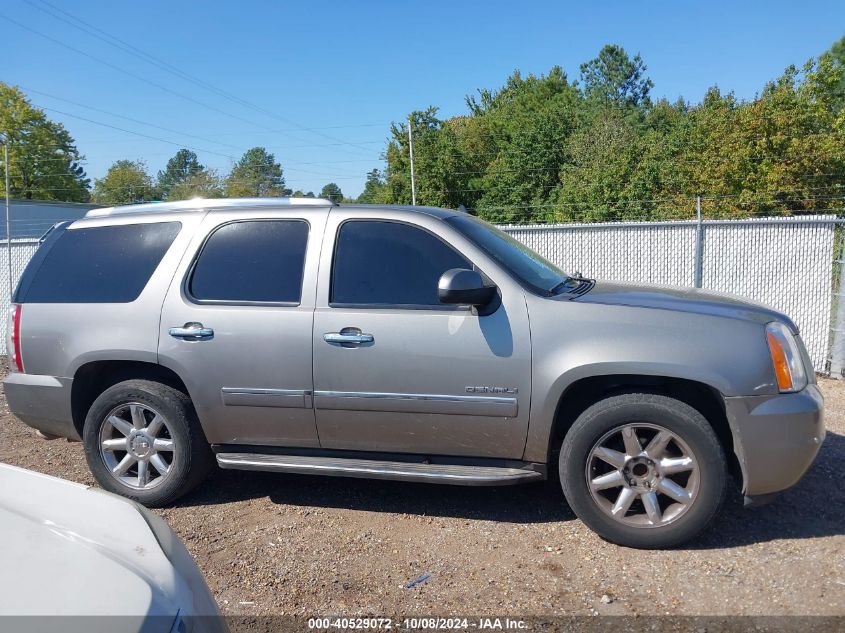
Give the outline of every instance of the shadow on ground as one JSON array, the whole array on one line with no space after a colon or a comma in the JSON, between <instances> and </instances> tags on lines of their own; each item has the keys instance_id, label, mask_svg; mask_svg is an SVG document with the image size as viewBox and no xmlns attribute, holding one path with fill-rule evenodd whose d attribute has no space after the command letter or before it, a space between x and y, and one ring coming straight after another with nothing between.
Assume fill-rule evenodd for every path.
<instances>
[{"instance_id":1,"label":"shadow on ground","mask_svg":"<svg viewBox=\"0 0 845 633\"><path fill-rule=\"evenodd\" d=\"M180 500L177 505L202 505L233 502L258 497L267 497L274 503L308 507L334 508L376 512L460 518L518 523L533 523L567 521L575 518L565 501L556 481L501 487L472 487L364 479L278 474L257 472L220 470L196 491Z\"/></svg>"},{"instance_id":2,"label":"shadow on ground","mask_svg":"<svg viewBox=\"0 0 845 633\"><path fill-rule=\"evenodd\" d=\"M466 487L386 481L220 470L196 491L182 499L179 505L187 506L226 503L267 496L274 503L308 507L318 507L520 523L543 523L574 520L575 516L566 503L556 480L533 484L503 487ZM743 509L740 493L732 487L724 511L711 528L689 547L693 549L716 549L789 538L812 538L845 534L845 487L841 487L842 471L845 461L845 436L829 432L815 464L797 486L781 495L773 504L759 508Z\"/></svg>"}]
</instances>

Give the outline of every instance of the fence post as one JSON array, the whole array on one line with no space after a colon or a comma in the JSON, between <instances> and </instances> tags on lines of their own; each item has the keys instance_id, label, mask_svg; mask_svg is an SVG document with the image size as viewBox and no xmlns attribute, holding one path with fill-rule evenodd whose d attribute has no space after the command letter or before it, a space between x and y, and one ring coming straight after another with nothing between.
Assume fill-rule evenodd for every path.
<instances>
[{"instance_id":1,"label":"fence post","mask_svg":"<svg viewBox=\"0 0 845 633\"><path fill-rule=\"evenodd\" d=\"M12 249L11 242L10 193L10 176L9 153L9 146L8 137L4 137L4 161L5 183L5 211L7 246L8 272L9 278L9 300L11 305L14 287L12 276L11 249Z\"/></svg>"},{"instance_id":2,"label":"fence post","mask_svg":"<svg viewBox=\"0 0 845 633\"><path fill-rule=\"evenodd\" d=\"M701 289L702 285L703 253L703 228L701 210L701 198L700 195L696 197L696 229L694 263L694 286Z\"/></svg>"},{"instance_id":3,"label":"fence post","mask_svg":"<svg viewBox=\"0 0 845 633\"><path fill-rule=\"evenodd\" d=\"M843 266L844 251L840 248L839 257L834 260L834 264L839 266L839 275L838 292L833 292L833 298L835 302L836 308L835 320L833 328L833 341L830 358L831 360L830 371L831 377L841 379L843 378L843 370L845 370L845 270ZM837 229L841 230L841 226L837 225Z\"/></svg>"}]
</instances>

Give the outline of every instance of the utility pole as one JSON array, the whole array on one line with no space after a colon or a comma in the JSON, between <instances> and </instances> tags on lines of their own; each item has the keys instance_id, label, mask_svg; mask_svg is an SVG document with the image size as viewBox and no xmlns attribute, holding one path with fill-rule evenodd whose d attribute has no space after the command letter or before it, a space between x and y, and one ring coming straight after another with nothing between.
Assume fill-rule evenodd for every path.
<instances>
[{"instance_id":1,"label":"utility pole","mask_svg":"<svg viewBox=\"0 0 845 633\"><path fill-rule=\"evenodd\" d=\"M409 145L410 167L411 185L412 193L412 204L416 207L416 192L415 183L414 162L413 147L412 124L412 118L409 116L408 123L408 133Z\"/></svg>"},{"instance_id":2,"label":"utility pole","mask_svg":"<svg viewBox=\"0 0 845 633\"><path fill-rule=\"evenodd\" d=\"M11 255L11 224L10 201L10 173L9 148L8 135L2 136L4 148L4 162L5 184L5 209L6 221L7 243L7 255L9 288L9 300L11 304L13 293L12 266Z\"/></svg>"}]
</instances>

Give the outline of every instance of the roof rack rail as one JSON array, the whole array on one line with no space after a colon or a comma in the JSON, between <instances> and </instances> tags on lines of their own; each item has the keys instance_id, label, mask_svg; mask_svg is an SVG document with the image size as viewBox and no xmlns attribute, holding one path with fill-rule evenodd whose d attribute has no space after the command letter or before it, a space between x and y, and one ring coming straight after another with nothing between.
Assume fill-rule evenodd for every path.
<instances>
[{"instance_id":1,"label":"roof rack rail","mask_svg":"<svg viewBox=\"0 0 845 633\"><path fill-rule=\"evenodd\" d=\"M232 208L254 208L288 206L337 206L333 201L323 198L297 197L272 197L268 198L229 198L213 199L195 198L187 200L168 202L156 202L91 209L86 213L85 218L105 217L116 215L139 213L153 213L175 211L203 211L211 209Z\"/></svg>"}]
</instances>

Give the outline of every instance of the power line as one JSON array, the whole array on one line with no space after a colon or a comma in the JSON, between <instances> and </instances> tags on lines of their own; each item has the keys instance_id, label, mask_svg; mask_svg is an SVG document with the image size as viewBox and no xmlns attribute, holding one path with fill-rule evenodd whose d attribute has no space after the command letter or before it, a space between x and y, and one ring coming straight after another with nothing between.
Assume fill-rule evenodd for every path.
<instances>
[{"instance_id":1,"label":"power line","mask_svg":"<svg viewBox=\"0 0 845 633\"><path fill-rule=\"evenodd\" d=\"M586 204L576 207L568 207L564 205L555 203L539 204L503 205L478 205L474 208L478 211L548 209L556 209L564 213L575 214L595 212L607 213L617 212L625 217L633 217L638 214L649 217L662 212L667 212L681 214L686 214L694 219L695 215L694 199L689 199L690 205L684 208L670 207L655 207L648 209L632 209L628 207L615 207L598 204ZM779 211L785 213L806 213L810 211L825 211L833 208L821 207L823 208L791 208L781 209L774 208L770 211ZM819 200L818 198L803 200L790 200L784 201L794 204ZM780 201L756 201L757 205L767 203L777 207ZM842 201L841 197L825 198L821 201ZM724 208L738 208L726 205L722 207L713 207L712 210L718 210Z\"/></svg>"},{"instance_id":2,"label":"power line","mask_svg":"<svg viewBox=\"0 0 845 633\"><path fill-rule=\"evenodd\" d=\"M32 89L20 87L27 92L37 94L73 105L111 116L123 119L146 126L162 130L167 132L189 137L239 150L240 147L201 136L150 123L131 117L112 112L92 106L83 104L75 101L40 91Z\"/></svg>"},{"instance_id":3,"label":"power line","mask_svg":"<svg viewBox=\"0 0 845 633\"><path fill-rule=\"evenodd\" d=\"M321 126L305 127L301 129L304 131L311 131L337 129L363 128L376 127L384 127L384 123L372 123L370 124L351 124L327 126ZM226 132L217 132L209 134L209 136L232 136L246 133L249 131L228 131ZM269 132L283 134L294 130L275 129L273 130L268 130Z\"/></svg>"},{"instance_id":4,"label":"power line","mask_svg":"<svg viewBox=\"0 0 845 633\"><path fill-rule=\"evenodd\" d=\"M703 151L691 148L687 149L688 154L678 154L672 155L667 158L655 157L668 163L697 164L701 162L714 163L739 163L746 160L768 160L776 157L778 152L769 155L759 154L732 156L723 156L727 149L714 147ZM451 156L458 158L469 158L476 159L484 157L489 157L488 169L498 173L494 163L496 159L523 155L536 156L538 152L537 148L509 146L498 150L464 153L456 150ZM502 173L530 171L552 171L574 165L568 162L564 156L554 157L559 166L523 169L519 168L507 169L502 169ZM819 157L819 151L787 152L793 157ZM486 174L488 170L451 171L455 175ZM719 152L720 156L714 156L704 153L709 150ZM418 158L427 158L426 154L417 149ZM552 141L566 142L567 138L562 137L557 139L548 139ZM398 143L395 139L388 142L398 148ZM840 135L830 134L835 140ZM829 156L831 159L840 157Z\"/></svg>"},{"instance_id":5,"label":"power line","mask_svg":"<svg viewBox=\"0 0 845 633\"><path fill-rule=\"evenodd\" d=\"M609 211L626 211L630 205L656 204L676 201L685 203L690 212L694 212L695 196L645 200L627 200L592 202L555 202L526 204L494 205L479 204L478 209L516 209L573 207ZM735 200L749 195L750 194L728 194L713 196L701 196L702 201L725 201L734 200L739 204L761 204L765 203L778 204L783 204L791 202L806 202L832 200L845 200L845 195L825 195L797 197L793 196L785 199L759 199ZM759 194L784 193L791 193L787 191L785 192L760 191Z\"/></svg>"},{"instance_id":6,"label":"power line","mask_svg":"<svg viewBox=\"0 0 845 633\"><path fill-rule=\"evenodd\" d=\"M160 142L169 144L185 148L185 144L149 135L139 132L130 130L109 124L97 121L69 113L54 108L44 107L42 109L46 110L81 120L93 124L98 125ZM234 156L211 150L192 147L186 147L190 149L220 156L234 160Z\"/></svg>"},{"instance_id":7,"label":"power line","mask_svg":"<svg viewBox=\"0 0 845 633\"><path fill-rule=\"evenodd\" d=\"M238 104L275 119L282 121L299 129L338 142L355 147L356 143L346 141L313 129L309 129L296 122L226 91L206 81L196 77L161 59L105 31L82 20L45 0L41 0L41 4L50 7L53 11L39 6L30 0L24 0L27 4L96 38L110 45L136 57L158 68L190 82ZM61 17L57 12L67 16L70 20Z\"/></svg>"},{"instance_id":8,"label":"power line","mask_svg":"<svg viewBox=\"0 0 845 633\"><path fill-rule=\"evenodd\" d=\"M43 109L82 120L92 124L108 127L116 130L158 141L179 147L216 155L228 158L234 162L237 162L236 157L211 150L187 146L185 144L145 134L137 131L129 130L62 111L52 108L44 107ZM292 171L300 171L304 173L310 173L322 176L341 178L360 178L360 175L340 175L330 176L330 175L292 167L286 167Z\"/></svg>"},{"instance_id":9,"label":"power line","mask_svg":"<svg viewBox=\"0 0 845 633\"><path fill-rule=\"evenodd\" d=\"M630 215L634 213L648 213L660 211L673 211L694 214L694 196L687 197L628 200L577 202L569 202L565 201L531 204L492 205L480 204L476 207L481 210L536 209L559 209L571 213L595 211L608 212L616 211ZM838 201L845 201L845 195L827 195L821 194L792 195L786 198L759 198L764 194L796 193L787 191L761 191L752 193L714 195L702 197L702 201L730 203L735 206L762 205L784 206L793 204ZM156 186L152 184L121 187L110 187L109 190L141 190L156 191ZM66 191L67 187L44 188L40 187L30 187L25 189L44 191ZM238 184L253 185L253 180L225 180L221 184ZM648 209L637 209L637 205L655 205ZM794 212L804 212L809 209L793 209Z\"/></svg>"},{"instance_id":10,"label":"power line","mask_svg":"<svg viewBox=\"0 0 845 633\"><path fill-rule=\"evenodd\" d=\"M300 171L304 173L310 173L321 176L327 177L357 179L360 178L360 174L339 173L335 174L304 169L297 167L293 167L287 164L283 167L280 163L280 168L287 171ZM18 163L24 162L28 164L38 165L45 162L66 162L78 164L87 163L88 161L62 157L63 158L43 159L18 159ZM236 161L239 166L247 168L258 167L265 165L266 163L257 161L255 162L246 162ZM77 177L71 174L43 174L38 177ZM323 164L318 162L303 163L294 161L293 165L318 165ZM23 173L18 166L18 175L24 176ZM184 149L192 149L188 147Z\"/></svg>"},{"instance_id":11,"label":"power line","mask_svg":"<svg viewBox=\"0 0 845 633\"><path fill-rule=\"evenodd\" d=\"M781 143L785 141L822 136L827 136L832 132L822 129L818 131L806 131L799 134L780 134L776 136L750 136L737 139L744 143L759 141L763 141L771 143ZM472 139L483 139L500 140L510 143L522 140L511 131L504 130L499 132L474 133L470 135ZM565 140L573 136L575 131L560 137L557 133L559 129L554 129L550 127L539 127L531 131L544 135L545 139L558 140ZM431 133L435 135L451 130L444 126L437 128L423 128L420 132L415 132L415 136L423 138ZM398 137L392 130L393 137L392 142L405 142L406 132L402 129L407 127L407 123L403 121L400 125ZM684 138L685 143L693 143L700 139L690 138ZM641 131L654 131L647 125L643 125ZM451 118L440 122L448 125ZM460 137L460 133L455 132L456 137ZM467 117L454 117L458 119ZM582 127L577 131L583 131Z\"/></svg>"},{"instance_id":12,"label":"power line","mask_svg":"<svg viewBox=\"0 0 845 633\"><path fill-rule=\"evenodd\" d=\"M0 17L26 30L106 66L135 79L151 85L164 91L229 117L237 119L258 127L273 130L263 125L230 113L168 88L163 85L136 74L65 43L59 40L27 26L1 13ZM306 142L305 139L287 134L292 139ZM346 141L340 141L338 145L347 145ZM162 140L146 135L141 135L156 140ZM203 150L209 153L220 153L207 150ZM303 147L310 147L314 146L309 144ZM66 113L67 116L75 116Z\"/></svg>"},{"instance_id":13,"label":"power line","mask_svg":"<svg viewBox=\"0 0 845 633\"><path fill-rule=\"evenodd\" d=\"M87 159L81 158L77 159L70 156L53 158L44 158L28 156L24 155L25 156L15 156L17 163L23 162L35 164L39 164L51 162L66 162L75 163L81 165L88 163Z\"/></svg>"},{"instance_id":14,"label":"power line","mask_svg":"<svg viewBox=\"0 0 845 633\"><path fill-rule=\"evenodd\" d=\"M230 113L173 90L163 85L124 69L100 58L90 54L25 25L1 13L0 17L26 30L65 48L99 63L139 81L149 84L159 89L206 108L232 118L248 123L257 127L264 127L242 117Z\"/></svg>"},{"instance_id":15,"label":"power line","mask_svg":"<svg viewBox=\"0 0 845 633\"><path fill-rule=\"evenodd\" d=\"M736 194L729 194L730 197L748 195L755 195L762 192L774 194L812 190L817 192L826 191L843 190L844 185L840 184L822 185L815 184L809 187L797 189L792 185L793 188L780 190L775 190L771 189L761 190L748 189L746 193ZM438 189L439 192L450 195L466 193L505 193L519 190L520 192L524 188L517 186L512 186L508 187L497 187L462 189ZM635 200L631 202L634 204L666 202L674 200L678 200L689 201L688 197L681 196L676 198L669 198L642 200Z\"/></svg>"},{"instance_id":16,"label":"power line","mask_svg":"<svg viewBox=\"0 0 845 633\"><path fill-rule=\"evenodd\" d=\"M557 165L549 167L523 168L502 168L494 165L492 160L486 169L458 171L449 171L450 175L477 175L494 176L512 173L559 172L572 167L578 167L562 161ZM678 164L697 164L701 162L712 163L721 163L740 162L745 159L762 160L771 159L776 157L759 155L744 157L716 157L704 156L694 159L686 159L678 157L671 157L665 160L667 165ZM778 160L771 160L772 164L793 164L796 157L804 157L819 158L819 152L809 152L805 153L791 153L792 158L782 158ZM845 169L842 173L824 174L819 175L845 176ZM497 157L501 156L506 157L509 153L503 150ZM474 154L464 156L475 156Z\"/></svg>"},{"instance_id":17,"label":"power line","mask_svg":"<svg viewBox=\"0 0 845 633\"><path fill-rule=\"evenodd\" d=\"M33 158L25 155L16 157L18 163L22 162L39 164L46 163L74 163L81 166L87 165L91 162L86 158L73 158L69 156L64 156L57 158L41 158L37 157ZM293 163L286 161L284 165L281 165L283 169L295 169L292 167L288 167L289 164L296 165L336 165L342 163L368 162L367 158L360 161L339 160L317 161L297 161ZM152 155L145 153L145 157ZM356 175L355 178L361 177ZM191 149L186 147L185 149Z\"/></svg>"},{"instance_id":18,"label":"power line","mask_svg":"<svg viewBox=\"0 0 845 633\"><path fill-rule=\"evenodd\" d=\"M264 145L264 149L285 150L307 148L334 147L342 144L338 143L318 144L309 143L304 145ZM65 148L66 144L40 144L21 143L17 144L10 144L11 147L19 146L22 147L24 146L34 148ZM110 140L91 141L91 143L111 143L116 144L125 143L125 139L108 139ZM371 144L383 143L383 141L380 140L376 141L363 141L360 143ZM357 160L363 162L367 160L381 160L379 159L368 159L362 158Z\"/></svg>"},{"instance_id":19,"label":"power line","mask_svg":"<svg viewBox=\"0 0 845 633\"><path fill-rule=\"evenodd\" d=\"M43 187L35 185L16 188L13 183L12 190L23 191L53 192L62 191L68 191L71 186L57 187ZM132 185L117 187L108 187L108 191L135 190L158 191L158 187L154 184L148 185ZM224 187L231 185L246 185L251 186L256 184L255 181L247 180L231 180L223 179L220 184ZM289 189L293 189L286 182L284 188ZM275 187L277 185L270 185Z\"/></svg>"},{"instance_id":20,"label":"power line","mask_svg":"<svg viewBox=\"0 0 845 633\"><path fill-rule=\"evenodd\" d=\"M45 0L39 0L41 4L51 7L52 11L36 4L30 0L23 0L33 7L92 36L159 68L202 87L239 104L250 108L265 115L287 122L304 131L309 131L329 139L337 140L343 144L360 147L360 144L343 141L333 136L318 132L316 128L308 128L219 88L211 83L198 78L159 58L107 32L80 19ZM6 18L24 28L103 63L107 63L94 57L38 32L10 19ZM510 139L509 134L499 136L488 134L480 137ZM146 81L163 89L167 89L136 75L130 74L143 81ZM768 141L779 140L768 137L752 137ZM127 71L111 65L115 69L127 73ZM61 13L71 20L65 18L55 12ZM194 100L202 105L208 105Z\"/></svg>"},{"instance_id":21,"label":"power line","mask_svg":"<svg viewBox=\"0 0 845 633\"><path fill-rule=\"evenodd\" d=\"M103 180L103 178L92 178L86 175L84 179L68 174L55 174L51 175L32 176L29 180L33 187L23 187L47 191L53 191L66 190L70 187L70 183L65 187L45 188L37 185L41 178L71 178L80 182L83 180ZM340 176L315 172L305 172L322 178L328 180L353 180L358 178L355 176ZM230 184L253 184L254 181L246 179L237 179L233 180L225 177L218 178L223 185ZM154 189L158 187L154 184L150 185L143 185ZM14 172L10 172L11 177L15 175ZM18 174L19 178L22 175Z\"/></svg>"}]
</instances>

